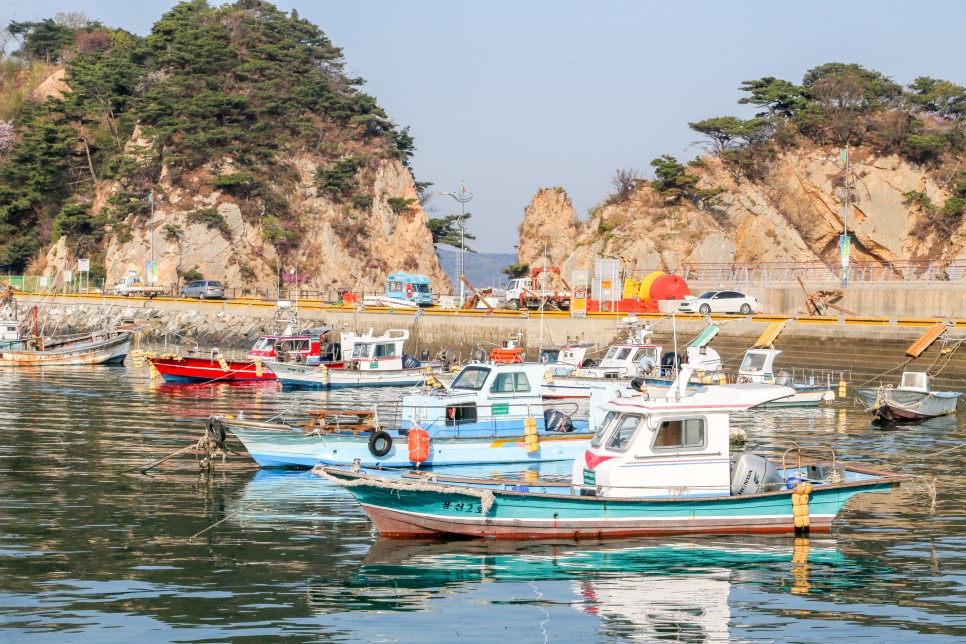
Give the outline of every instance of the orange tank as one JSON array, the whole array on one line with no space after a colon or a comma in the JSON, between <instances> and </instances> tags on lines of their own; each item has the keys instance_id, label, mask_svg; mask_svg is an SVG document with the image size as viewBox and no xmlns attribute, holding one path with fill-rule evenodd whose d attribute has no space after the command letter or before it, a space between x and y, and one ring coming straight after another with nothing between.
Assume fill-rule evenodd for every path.
<instances>
[{"instance_id":1,"label":"orange tank","mask_svg":"<svg viewBox=\"0 0 966 644\"><path fill-rule=\"evenodd\" d=\"M430 437L428 432L421 428L415 427L409 430L408 437L408 444L409 460L417 465L428 460L430 445Z\"/></svg>"}]
</instances>

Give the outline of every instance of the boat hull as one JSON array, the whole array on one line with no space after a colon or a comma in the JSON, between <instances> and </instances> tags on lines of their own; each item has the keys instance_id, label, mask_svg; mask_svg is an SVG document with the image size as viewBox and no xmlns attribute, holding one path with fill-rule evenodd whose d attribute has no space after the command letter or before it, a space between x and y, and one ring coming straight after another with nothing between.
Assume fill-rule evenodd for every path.
<instances>
[{"instance_id":1,"label":"boat hull","mask_svg":"<svg viewBox=\"0 0 966 644\"><path fill-rule=\"evenodd\" d=\"M288 363L274 363L270 365L276 376L283 386L324 389L389 386L413 386L421 384L426 380L428 373L426 368L373 370L345 369L326 369L316 366L297 365Z\"/></svg>"},{"instance_id":2,"label":"boat hull","mask_svg":"<svg viewBox=\"0 0 966 644\"><path fill-rule=\"evenodd\" d=\"M959 392L936 392L928 393L885 388L856 388L855 395L872 411L874 418L895 421L920 420L955 413L960 394Z\"/></svg>"},{"instance_id":3,"label":"boat hull","mask_svg":"<svg viewBox=\"0 0 966 644\"><path fill-rule=\"evenodd\" d=\"M408 448L408 438L395 431L387 432L391 440L391 446L385 454L375 455L369 445L370 433L363 433L358 436L297 431L285 425L270 425L223 419L227 430L239 439L260 468L293 467L311 468L318 464L348 466L357 461L364 467L413 467ZM428 458L420 467L487 464L515 464L573 460L588 448L591 437L589 433L548 433L539 435L539 449L528 453L523 435L456 438L431 438Z\"/></svg>"},{"instance_id":4,"label":"boat hull","mask_svg":"<svg viewBox=\"0 0 966 644\"><path fill-rule=\"evenodd\" d=\"M577 540L702 533L727 534L795 532L792 492L788 490L757 495L682 499L632 499L553 494L532 494L525 491L482 491L466 486L434 485L424 482L387 484L384 479L326 468L326 474L341 483L358 500L381 534L388 537L456 536L501 539L539 539L562 538ZM867 480L815 487L808 501L809 530L828 533L837 514L851 497L861 492L886 491L897 485L898 479L875 476ZM486 494L492 494L492 502L484 513Z\"/></svg>"},{"instance_id":5,"label":"boat hull","mask_svg":"<svg viewBox=\"0 0 966 644\"><path fill-rule=\"evenodd\" d=\"M94 365L123 363L130 350L133 333L129 331L110 332L107 337L101 337L97 334L63 343L55 344L50 348L42 351L16 348L5 348L0 343L0 367L29 367Z\"/></svg>"},{"instance_id":6,"label":"boat hull","mask_svg":"<svg viewBox=\"0 0 966 644\"><path fill-rule=\"evenodd\" d=\"M207 382L214 381L224 382L251 381L277 381L276 375L269 367L274 362L262 361L260 370L252 360L228 360L224 368L217 359L187 356L168 358L150 358L151 362L165 381L175 383ZM331 369L341 368L342 363L332 363Z\"/></svg>"}]
</instances>

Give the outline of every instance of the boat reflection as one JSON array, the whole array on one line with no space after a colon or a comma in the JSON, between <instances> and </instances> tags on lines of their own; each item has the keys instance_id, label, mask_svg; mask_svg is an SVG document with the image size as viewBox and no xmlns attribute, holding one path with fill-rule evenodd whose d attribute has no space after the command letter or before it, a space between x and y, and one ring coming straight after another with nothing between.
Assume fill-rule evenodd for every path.
<instances>
[{"instance_id":1,"label":"boat reflection","mask_svg":"<svg viewBox=\"0 0 966 644\"><path fill-rule=\"evenodd\" d=\"M492 603L535 604L559 615L561 605L600 621L598 633L658 636L671 632L690 641L727 640L733 612L731 605L732 594L736 587L806 595L823 590L810 579L816 571L820 578L842 577L834 571L849 567L849 559L829 540L737 536L702 539L639 539L593 543L498 541L488 540L444 541L376 539L354 576L337 584L310 585L309 601L315 610L325 613L346 611L348 601L352 610L375 611L429 610L448 587L460 587L459 594L486 592Z\"/></svg>"}]
</instances>

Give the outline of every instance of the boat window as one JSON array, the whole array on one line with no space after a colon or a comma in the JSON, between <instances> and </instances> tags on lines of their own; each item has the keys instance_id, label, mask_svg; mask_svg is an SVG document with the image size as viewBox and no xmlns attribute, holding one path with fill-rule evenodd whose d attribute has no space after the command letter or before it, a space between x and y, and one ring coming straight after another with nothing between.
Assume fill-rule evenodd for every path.
<instances>
[{"instance_id":1,"label":"boat window","mask_svg":"<svg viewBox=\"0 0 966 644\"><path fill-rule=\"evenodd\" d=\"M625 415L617 421L615 428L610 434L605 447L612 450L623 451L628 448L642 420L642 416L636 415Z\"/></svg>"},{"instance_id":2,"label":"boat window","mask_svg":"<svg viewBox=\"0 0 966 644\"><path fill-rule=\"evenodd\" d=\"M608 359L613 359L617 354L619 350L619 347L611 347L608 351L604 358L605 360Z\"/></svg>"},{"instance_id":3,"label":"boat window","mask_svg":"<svg viewBox=\"0 0 966 644\"><path fill-rule=\"evenodd\" d=\"M450 389L468 390L477 391L482 389L490 371L490 368L474 367L466 367L458 375L451 385Z\"/></svg>"},{"instance_id":4,"label":"boat window","mask_svg":"<svg viewBox=\"0 0 966 644\"><path fill-rule=\"evenodd\" d=\"M352 358L369 358L369 350L371 345L367 344L356 344L353 348Z\"/></svg>"},{"instance_id":5,"label":"boat window","mask_svg":"<svg viewBox=\"0 0 966 644\"><path fill-rule=\"evenodd\" d=\"M253 351L261 351L266 349L268 344L269 344L274 340L267 338L260 338L251 349Z\"/></svg>"},{"instance_id":6,"label":"boat window","mask_svg":"<svg viewBox=\"0 0 966 644\"><path fill-rule=\"evenodd\" d=\"M632 349L627 347L621 349L616 357L619 360L625 360L630 353Z\"/></svg>"},{"instance_id":7,"label":"boat window","mask_svg":"<svg viewBox=\"0 0 966 644\"><path fill-rule=\"evenodd\" d=\"M904 388L913 388L925 390L928 390L928 378L926 373L918 372L906 372L902 374L900 386Z\"/></svg>"},{"instance_id":8,"label":"boat window","mask_svg":"<svg viewBox=\"0 0 966 644\"><path fill-rule=\"evenodd\" d=\"M654 438L654 449L701 448L705 446L705 426L704 419L683 419L663 421Z\"/></svg>"},{"instance_id":9,"label":"boat window","mask_svg":"<svg viewBox=\"0 0 966 644\"><path fill-rule=\"evenodd\" d=\"M384 344L379 344L375 346L375 352L374 357L379 358L396 357L396 343L388 343Z\"/></svg>"},{"instance_id":10,"label":"boat window","mask_svg":"<svg viewBox=\"0 0 966 644\"><path fill-rule=\"evenodd\" d=\"M531 390L528 380L524 372L511 372L497 374L491 387L490 391L494 393L530 392Z\"/></svg>"},{"instance_id":11,"label":"boat window","mask_svg":"<svg viewBox=\"0 0 966 644\"><path fill-rule=\"evenodd\" d=\"M740 371L756 372L760 372L763 370L767 355L759 353L747 353L740 367Z\"/></svg>"},{"instance_id":12,"label":"boat window","mask_svg":"<svg viewBox=\"0 0 966 644\"><path fill-rule=\"evenodd\" d=\"M619 414L618 412L610 411L606 415L596 431L591 443L591 447L599 447L602 441L604 436L609 430L615 419Z\"/></svg>"}]
</instances>

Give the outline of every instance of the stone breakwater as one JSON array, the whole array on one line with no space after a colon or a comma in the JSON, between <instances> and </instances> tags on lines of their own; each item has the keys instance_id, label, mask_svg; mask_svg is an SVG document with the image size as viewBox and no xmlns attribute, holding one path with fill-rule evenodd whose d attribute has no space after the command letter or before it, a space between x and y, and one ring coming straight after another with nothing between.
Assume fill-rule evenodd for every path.
<instances>
[{"instance_id":1,"label":"stone breakwater","mask_svg":"<svg viewBox=\"0 0 966 644\"><path fill-rule=\"evenodd\" d=\"M897 383L902 368L932 373L939 388L966 390L966 327L953 327L916 359L909 359L904 350L928 328L927 320L915 326L846 324L832 320L821 322L792 320L773 344L784 352L777 361L778 369L824 369L854 384ZM425 350L435 357L444 349L459 362L468 361L511 338L527 349L527 359L537 360L539 347L557 346L578 340L595 344L589 355L599 358L611 343L624 336L620 317L608 318L506 317L451 314L433 315L404 312L387 313L339 309L302 308L300 316L301 327L329 326L354 332L407 328L412 335L406 351L418 356ZM73 332L130 323L143 325L137 341L142 348L165 351L215 348L242 355L258 337L271 332L274 309L271 305L205 302L66 300L45 307L40 319L46 322L46 334ZM737 318L719 321L721 330L710 346L719 353L727 368L737 369L744 354L771 322ZM679 352L707 326L704 318L644 318L639 319L652 325L653 342L673 351L676 339Z\"/></svg>"}]
</instances>

